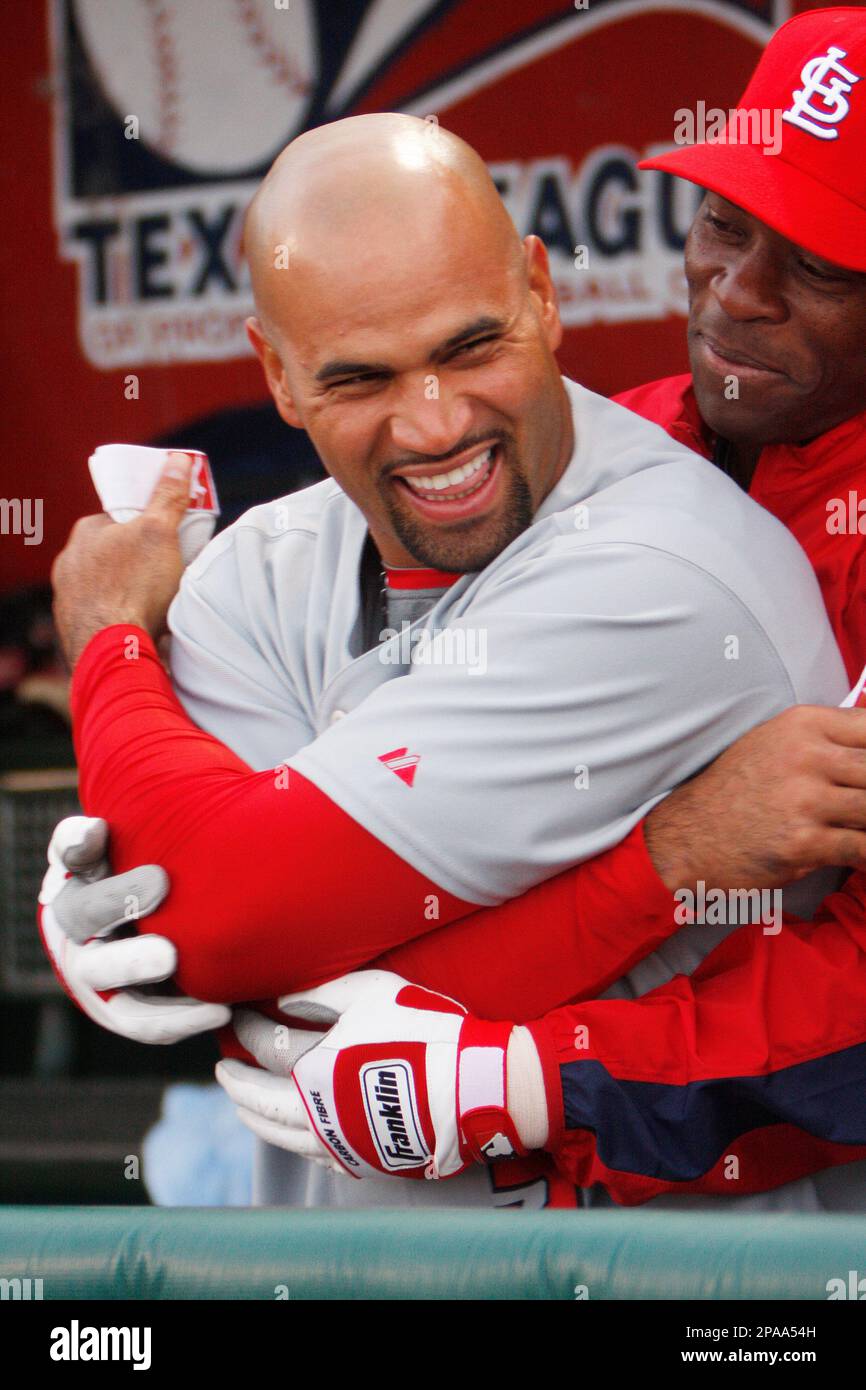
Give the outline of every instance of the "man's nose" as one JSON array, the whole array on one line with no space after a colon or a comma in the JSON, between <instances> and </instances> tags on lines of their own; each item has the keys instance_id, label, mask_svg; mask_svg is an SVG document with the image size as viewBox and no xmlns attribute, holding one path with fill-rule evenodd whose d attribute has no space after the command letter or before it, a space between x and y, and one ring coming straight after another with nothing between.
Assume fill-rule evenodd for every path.
<instances>
[{"instance_id":1,"label":"man's nose","mask_svg":"<svg viewBox=\"0 0 866 1390\"><path fill-rule=\"evenodd\" d=\"M447 389L443 380L431 371L423 376L413 376L404 381L396 407L391 415L390 426L393 446L397 451L424 455L447 455L461 440L471 433L472 413L469 401L461 394Z\"/></svg>"},{"instance_id":2,"label":"man's nose","mask_svg":"<svg viewBox=\"0 0 866 1390\"><path fill-rule=\"evenodd\" d=\"M719 305L732 320L741 321L760 319L775 322L782 322L787 315L787 308L781 289L781 277L771 257L758 248L749 248L718 271L713 278L712 287Z\"/></svg>"}]
</instances>

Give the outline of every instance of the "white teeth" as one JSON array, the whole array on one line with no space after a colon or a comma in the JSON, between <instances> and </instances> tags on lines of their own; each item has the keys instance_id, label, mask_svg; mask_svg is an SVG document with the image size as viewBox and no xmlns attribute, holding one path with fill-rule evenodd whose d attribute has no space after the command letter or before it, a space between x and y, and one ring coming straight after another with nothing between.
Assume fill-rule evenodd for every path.
<instances>
[{"instance_id":1,"label":"white teeth","mask_svg":"<svg viewBox=\"0 0 866 1390\"><path fill-rule=\"evenodd\" d=\"M489 464L493 450L489 448L473 460L446 473L435 475L404 477L404 481L417 491L440 491L458 484L473 477Z\"/></svg>"}]
</instances>

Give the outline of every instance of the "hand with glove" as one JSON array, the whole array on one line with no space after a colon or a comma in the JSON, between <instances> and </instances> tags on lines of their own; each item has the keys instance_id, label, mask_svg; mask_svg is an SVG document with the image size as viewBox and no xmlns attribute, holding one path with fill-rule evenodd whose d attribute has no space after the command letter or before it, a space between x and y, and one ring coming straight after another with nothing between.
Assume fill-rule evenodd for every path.
<instances>
[{"instance_id":1,"label":"hand with glove","mask_svg":"<svg viewBox=\"0 0 866 1390\"><path fill-rule=\"evenodd\" d=\"M547 1104L541 1064L530 1030L504 1022L490 1023L473 1017L455 1000L412 984L389 971L360 971L279 1001L285 1024L247 1010L236 1010L232 1019L238 1039L265 1071L232 1059L217 1064L216 1077L238 1108L239 1117L260 1139L356 1177L448 1178L461 1172L472 1163L523 1154L543 1146L548 1136Z\"/></svg>"},{"instance_id":2,"label":"hand with glove","mask_svg":"<svg viewBox=\"0 0 866 1390\"><path fill-rule=\"evenodd\" d=\"M108 856L108 824L99 818L78 816L66 818L56 826L48 850L49 865L39 896L39 924L43 943L59 982L70 997L96 1023L114 1033L141 1043L167 1044L225 1025L230 1019L230 1009L221 1005L138 988L168 981L177 969L175 945L159 935L122 935L136 920L153 912L168 895L169 883L164 870L156 865L147 865L112 876Z\"/></svg>"}]
</instances>

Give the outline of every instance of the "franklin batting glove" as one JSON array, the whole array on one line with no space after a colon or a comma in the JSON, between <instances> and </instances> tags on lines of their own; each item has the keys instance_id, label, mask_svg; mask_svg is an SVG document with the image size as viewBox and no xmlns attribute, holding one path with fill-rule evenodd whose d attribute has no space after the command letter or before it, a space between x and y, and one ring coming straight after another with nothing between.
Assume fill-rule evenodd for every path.
<instances>
[{"instance_id":1,"label":"franklin batting glove","mask_svg":"<svg viewBox=\"0 0 866 1390\"><path fill-rule=\"evenodd\" d=\"M238 1039L266 1072L232 1059L218 1063L217 1078L238 1107L239 1118L261 1139L358 1177L448 1178L461 1172L473 1162L526 1154L528 1141L539 1148L547 1135L547 1106L538 1055L528 1031L506 1022L491 1023L474 1018L455 1000L412 984L389 971L356 972L322 986L280 999L279 1008L289 1018L330 1029L322 1034L280 1024L248 1011L236 1011L233 1022ZM508 1075L515 1065L521 1076Z\"/></svg>"}]
</instances>

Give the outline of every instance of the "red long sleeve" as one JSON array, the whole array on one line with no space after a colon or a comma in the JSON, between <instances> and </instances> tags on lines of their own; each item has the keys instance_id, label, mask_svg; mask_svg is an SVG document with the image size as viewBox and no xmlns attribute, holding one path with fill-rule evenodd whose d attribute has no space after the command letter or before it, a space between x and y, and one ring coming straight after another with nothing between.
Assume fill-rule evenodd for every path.
<instances>
[{"instance_id":1,"label":"red long sleeve","mask_svg":"<svg viewBox=\"0 0 866 1390\"><path fill-rule=\"evenodd\" d=\"M623 842L590 861L538 885L524 895L494 908L486 908L388 952L375 963L456 998L481 1017L511 1019L521 1022L534 1018L558 1003L597 996L679 929L674 919L676 903L656 873L648 854L641 821Z\"/></svg>"},{"instance_id":2,"label":"red long sleeve","mask_svg":"<svg viewBox=\"0 0 866 1390\"><path fill-rule=\"evenodd\" d=\"M483 1016L527 1019L570 998L595 994L675 931L674 902L652 868L639 825L622 845L500 907L480 910L446 893L386 848L299 774L282 769L254 773L226 747L191 724L172 691L151 643L142 632L118 626L104 631L90 643L74 675L73 703L83 806L111 824L113 864L118 871L147 861L163 864L172 882L165 906L147 920L148 929L168 936L179 949L179 985L198 997L234 1001L272 997L373 961L461 998ZM137 642L137 659L127 660L130 638Z\"/></svg>"}]
</instances>

